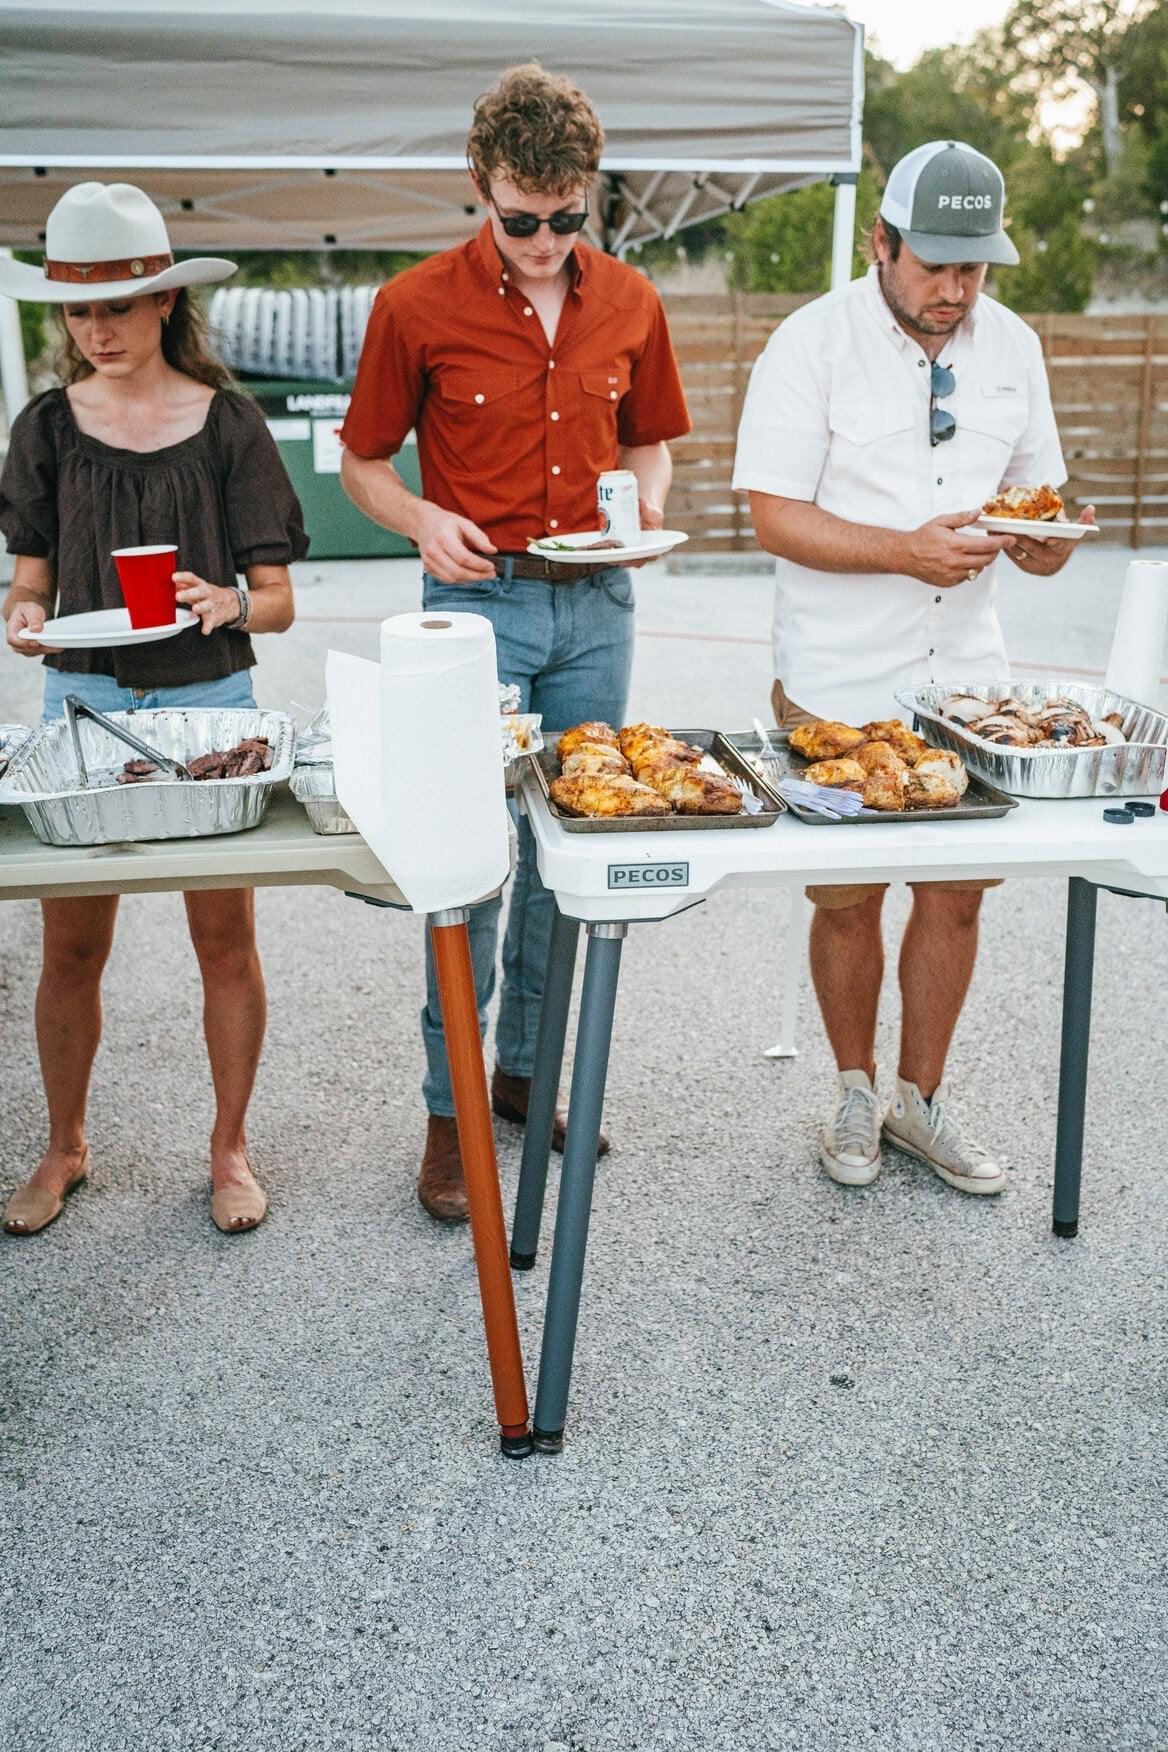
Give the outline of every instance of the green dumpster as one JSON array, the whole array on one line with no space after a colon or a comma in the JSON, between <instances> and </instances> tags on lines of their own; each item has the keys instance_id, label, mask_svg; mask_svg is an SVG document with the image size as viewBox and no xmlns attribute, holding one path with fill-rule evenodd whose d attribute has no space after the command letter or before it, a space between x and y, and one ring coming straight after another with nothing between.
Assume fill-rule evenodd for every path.
<instances>
[{"instance_id":1,"label":"green dumpster","mask_svg":"<svg viewBox=\"0 0 1168 1752\"><path fill-rule=\"evenodd\" d=\"M260 405L304 511L312 559L408 556L417 552L406 538L383 529L366 518L348 499L341 485L339 430L350 400L350 386L287 381L253 380L244 385ZM392 462L409 489L421 493L416 446L412 433Z\"/></svg>"}]
</instances>

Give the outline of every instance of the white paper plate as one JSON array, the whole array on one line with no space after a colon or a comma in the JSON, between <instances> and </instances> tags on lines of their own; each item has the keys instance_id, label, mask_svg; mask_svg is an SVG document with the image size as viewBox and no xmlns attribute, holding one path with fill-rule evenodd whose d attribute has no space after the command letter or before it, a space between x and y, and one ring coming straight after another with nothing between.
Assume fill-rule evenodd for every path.
<instances>
[{"instance_id":1,"label":"white paper plate","mask_svg":"<svg viewBox=\"0 0 1168 1752\"><path fill-rule=\"evenodd\" d=\"M689 539L686 533L672 530L646 531L636 543L617 548L588 549L589 545L603 539L602 531L592 530L545 538L529 542L527 551L531 554L565 564L598 564L618 566L628 561L659 557ZM566 551L562 544L577 546L583 551L576 552Z\"/></svg>"},{"instance_id":2,"label":"white paper plate","mask_svg":"<svg viewBox=\"0 0 1168 1752\"><path fill-rule=\"evenodd\" d=\"M977 519L977 526L996 533L1029 536L1038 540L1064 540L1077 541L1086 535L1099 533L1097 526L1073 522L1046 522L1037 520L983 515Z\"/></svg>"},{"instance_id":3,"label":"white paper plate","mask_svg":"<svg viewBox=\"0 0 1168 1752\"><path fill-rule=\"evenodd\" d=\"M138 629L130 627L129 614L127 608L99 611L48 620L41 631L35 633L23 628L20 636L32 642L63 649L82 648L108 648L144 644L170 638L196 624L199 618L190 610L178 606L174 624Z\"/></svg>"}]
</instances>

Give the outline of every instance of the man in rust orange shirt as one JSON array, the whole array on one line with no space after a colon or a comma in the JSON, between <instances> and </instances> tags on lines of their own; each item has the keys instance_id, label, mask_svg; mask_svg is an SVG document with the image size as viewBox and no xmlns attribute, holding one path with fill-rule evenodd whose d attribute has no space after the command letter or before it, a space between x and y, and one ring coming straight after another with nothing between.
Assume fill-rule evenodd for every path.
<instances>
[{"instance_id":1,"label":"man in rust orange shirt","mask_svg":"<svg viewBox=\"0 0 1168 1752\"><path fill-rule=\"evenodd\" d=\"M629 570L610 566L566 567L527 555L530 539L597 527L596 477L619 466L637 475L642 527L661 527L672 467L666 441L688 432L690 423L665 319L656 291L639 272L579 241L604 140L599 120L582 91L533 64L512 69L477 104L467 147L472 177L489 216L473 240L422 262L382 288L373 307L342 440L344 489L371 520L408 536L421 550L425 608L480 612L494 624L500 680L520 686L522 710L541 713L549 729L592 718L618 723L624 718L633 647L633 586ZM523 819L506 933L492 1100L497 1115L525 1121L553 902L539 880L533 836ZM442 1221L465 1221L467 1207L433 964L427 942L427 1002L421 1017L428 1065L424 1091L430 1118L418 1192L425 1209ZM473 910L470 929L481 1025L493 990L500 900ZM411 494L389 463L412 428L417 434L423 497ZM564 1115L558 1112L554 1143L562 1149Z\"/></svg>"}]
</instances>

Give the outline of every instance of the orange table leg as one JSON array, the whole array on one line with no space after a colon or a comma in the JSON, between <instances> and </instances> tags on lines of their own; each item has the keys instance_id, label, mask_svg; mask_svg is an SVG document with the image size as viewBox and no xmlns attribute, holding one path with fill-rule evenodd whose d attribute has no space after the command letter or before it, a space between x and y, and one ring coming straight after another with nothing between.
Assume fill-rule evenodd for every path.
<instances>
[{"instance_id":1,"label":"orange table leg","mask_svg":"<svg viewBox=\"0 0 1168 1752\"><path fill-rule=\"evenodd\" d=\"M495 1403L503 1454L516 1458L532 1452L528 1406L477 1009L465 908L431 914L429 922L452 1084Z\"/></svg>"}]
</instances>

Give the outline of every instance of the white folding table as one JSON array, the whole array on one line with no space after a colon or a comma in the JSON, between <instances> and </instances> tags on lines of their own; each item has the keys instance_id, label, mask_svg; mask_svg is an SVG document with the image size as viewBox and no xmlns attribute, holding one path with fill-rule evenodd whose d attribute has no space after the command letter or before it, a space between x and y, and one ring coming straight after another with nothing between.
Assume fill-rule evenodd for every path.
<instances>
[{"instance_id":1,"label":"white folding table","mask_svg":"<svg viewBox=\"0 0 1168 1752\"><path fill-rule=\"evenodd\" d=\"M410 911L407 901L363 839L357 834L320 836L313 832L303 807L282 787L273 797L261 826L233 835L72 848L45 846L34 837L20 808L0 808L0 899L31 899L266 886L326 885L381 907ZM451 1049L452 1076L489 1358L502 1451L512 1458L531 1452L527 1401L476 1009L466 926L467 908L429 916Z\"/></svg>"},{"instance_id":2,"label":"white folding table","mask_svg":"<svg viewBox=\"0 0 1168 1752\"><path fill-rule=\"evenodd\" d=\"M1072 1238L1077 1232L1098 887L1168 901L1168 814L1114 826L1103 819L1104 799L1023 802L1000 819L957 821L929 820L811 826L790 815L760 830L572 833L553 816L534 776L523 781L522 799L537 843L540 874L557 899L511 1245L512 1267L529 1270L536 1254L579 928L585 925L587 949L534 1417L534 1443L545 1452L558 1452L563 1441L622 945L630 924L663 921L733 887L937 880L988 877L1069 879L1053 1217L1055 1234Z\"/></svg>"}]
</instances>

